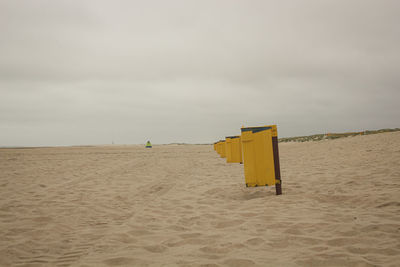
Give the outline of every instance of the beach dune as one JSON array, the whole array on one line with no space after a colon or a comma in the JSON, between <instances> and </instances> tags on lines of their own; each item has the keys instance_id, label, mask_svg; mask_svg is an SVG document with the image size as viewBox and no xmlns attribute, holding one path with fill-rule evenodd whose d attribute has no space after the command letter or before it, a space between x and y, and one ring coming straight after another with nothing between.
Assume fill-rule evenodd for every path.
<instances>
[{"instance_id":1,"label":"beach dune","mask_svg":"<svg viewBox=\"0 0 400 267\"><path fill-rule=\"evenodd\" d=\"M400 132L395 132L303 143L283 143L279 144L283 195L276 196L274 187L245 188L243 165L226 163L213 149L212 145L155 145L151 150L141 146L68 147L23 149L0 149L0 266L148 266L170 265L184 266L400 266Z\"/></svg>"}]
</instances>

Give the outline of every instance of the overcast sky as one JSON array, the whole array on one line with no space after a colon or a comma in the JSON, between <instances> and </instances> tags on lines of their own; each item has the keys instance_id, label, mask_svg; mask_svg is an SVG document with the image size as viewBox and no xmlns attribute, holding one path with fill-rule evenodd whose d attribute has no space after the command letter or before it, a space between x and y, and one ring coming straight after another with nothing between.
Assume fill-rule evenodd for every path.
<instances>
[{"instance_id":1,"label":"overcast sky","mask_svg":"<svg viewBox=\"0 0 400 267\"><path fill-rule=\"evenodd\" d=\"M70 1L34 1L0 0L0 146L23 146L145 143L148 139L155 143L187 142L196 143L213 142L226 136L239 134L241 126L277 124L279 137L371 129L400 127L400 1L369 0L218 1L171 1Z\"/></svg>"}]
</instances>

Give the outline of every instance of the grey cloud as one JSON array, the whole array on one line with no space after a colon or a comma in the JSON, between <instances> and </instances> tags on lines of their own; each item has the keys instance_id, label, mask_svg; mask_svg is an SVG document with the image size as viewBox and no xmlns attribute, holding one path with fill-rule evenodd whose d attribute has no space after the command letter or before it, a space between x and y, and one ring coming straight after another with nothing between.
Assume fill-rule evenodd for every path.
<instances>
[{"instance_id":1,"label":"grey cloud","mask_svg":"<svg viewBox=\"0 0 400 267\"><path fill-rule=\"evenodd\" d=\"M238 132L241 125L278 123L281 137L328 131L340 131L387 127L398 127L399 71L400 18L398 1L306 1L17 1L1 1L0 6L0 101L0 145L41 145L107 143L112 140L122 143L140 143L151 137L155 143L172 142L209 142Z\"/></svg>"}]
</instances>

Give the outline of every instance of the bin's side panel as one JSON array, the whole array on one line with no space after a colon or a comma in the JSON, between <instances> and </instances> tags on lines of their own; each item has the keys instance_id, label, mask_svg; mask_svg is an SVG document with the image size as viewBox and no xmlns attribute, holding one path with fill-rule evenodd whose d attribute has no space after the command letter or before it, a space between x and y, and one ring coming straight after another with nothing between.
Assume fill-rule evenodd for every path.
<instances>
[{"instance_id":1,"label":"bin's side panel","mask_svg":"<svg viewBox=\"0 0 400 267\"><path fill-rule=\"evenodd\" d=\"M226 142L224 141L225 142L221 142L221 152L220 154L221 158L225 158L226 156Z\"/></svg>"},{"instance_id":2,"label":"bin's side panel","mask_svg":"<svg viewBox=\"0 0 400 267\"><path fill-rule=\"evenodd\" d=\"M240 162L238 163L243 163L243 157L242 144L242 140L240 136L239 141L239 154L240 156L239 155Z\"/></svg>"},{"instance_id":3,"label":"bin's side panel","mask_svg":"<svg viewBox=\"0 0 400 267\"><path fill-rule=\"evenodd\" d=\"M232 139L228 138L226 138L226 146L225 144L226 150L226 157L227 163L231 163L233 162L232 159Z\"/></svg>"},{"instance_id":4,"label":"bin's side panel","mask_svg":"<svg viewBox=\"0 0 400 267\"><path fill-rule=\"evenodd\" d=\"M242 139L243 158L244 166L245 180L246 186L257 186L256 179L256 164L255 159L256 161L255 154L255 142L253 134L250 132L243 132L241 137Z\"/></svg>"},{"instance_id":5,"label":"bin's side panel","mask_svg":"<svg viewBox=\"0 0 400 267\"><path fill-rule=\"evenodd\" d=\"M232 139L232 162L236 163L240 163L241 161L241 147L240 138L234 138L236 139Z\"/></svg>"},{"instance_id":6,"label":"bin's side panel","mask_svg":"<svg viewBox=\"0 0 400 267\"><path fill-rule=\"evenodd\" d=\"M272 136L272 129L255 133L256 147L256 167L257 185L262 186L270 186L275 185L274 157L273 151Z\"/></svg>"}]
</instances>

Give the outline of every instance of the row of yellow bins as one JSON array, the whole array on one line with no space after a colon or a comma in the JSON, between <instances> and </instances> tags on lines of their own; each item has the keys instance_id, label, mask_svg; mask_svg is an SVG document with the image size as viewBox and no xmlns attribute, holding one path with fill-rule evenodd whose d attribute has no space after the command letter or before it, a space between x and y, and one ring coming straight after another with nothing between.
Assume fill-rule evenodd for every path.
<instances>
[{"instance_id":1,"label":"row of yellow bins","mask_svg":"<svg viewBox=\"0 0 400 267\"><path fill-rule=\"evenodd\" d=\"M241 136L229 136L222 140L214 143L214 149L222 158L226 158L227 163L244 163L245 182L247 187L267 186L271 186L275 185L277 195L282 194L279 158L278 144L277 129L276 125L266 125L268 126L252 127L241 127Z\"/></svg>"}]
</instances>

